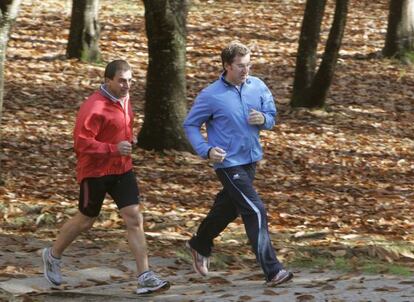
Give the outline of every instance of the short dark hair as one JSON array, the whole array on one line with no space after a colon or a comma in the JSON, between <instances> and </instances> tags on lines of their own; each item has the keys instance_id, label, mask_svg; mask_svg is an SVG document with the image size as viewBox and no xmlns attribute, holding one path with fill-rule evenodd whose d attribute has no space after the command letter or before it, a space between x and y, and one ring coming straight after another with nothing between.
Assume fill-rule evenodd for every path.
<instances>
[{"instance_id":1,"label":"short dark hair","mask_svg":"<svg viewBox=\"0 0 414 302\"><path fill-rule=\"evenodd\" d=\"M115 60L107 64L106 69L105 67L104 77L109 79L113 79L115 75L118 70L126 71L131 70L131 68L127 61L118 59L120 60Z\"/></svg>"},{"instance_id":2,"label":"short dark hair","mask_svg":"<svg viewBox=\"0 0 414 302\"><path fill-rule=\"evenodd\" d=\"M236 56L244 56L248 54L250 54L250 49L245 45L237 41L232 41L223 49L221 53L221 57L223 69L224 70L225 63L230 64L232 64Z\"/></svg>"}]
</instances>

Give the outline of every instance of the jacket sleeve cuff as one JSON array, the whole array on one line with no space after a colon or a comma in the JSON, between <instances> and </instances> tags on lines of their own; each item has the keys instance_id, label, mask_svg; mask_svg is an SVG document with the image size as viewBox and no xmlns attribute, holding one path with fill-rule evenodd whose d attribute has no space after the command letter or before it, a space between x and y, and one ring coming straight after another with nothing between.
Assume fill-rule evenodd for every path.
<instances>
[{"instance_id":1,"label":"jacket sleeve cuff","mask_svg":"<svg viewBox=\"0 0 414 302\"><path fill-rule=\"evenodd\" d=\"M274 124L274 119L273 117L268 115L264 113L262 113L264 117L264 123L258 127L262 130L269 130L273 128Z\"/></svg>"},{"instance_id":2,"label":"jacket sleeve cuff","mask_svg":"<svg viewBox=\"0 0 414 302\"><path fill-rule=\"evenodd\" d=\"M118 148L116 144L108 144L109 154L112 155L118 155L120 154Z\"/></svg>"},{"instance_id":3,"label":"jacket sleeve cuff","mask_svg":"<svg viewBox=\"0 0 414 302\"><path fill-rule=\"evenodd\" d=\"M209 147L207 151L207 159L210 159L210 153L209 155L210 150L214 147Z\"/></svg>"}]
</instances>

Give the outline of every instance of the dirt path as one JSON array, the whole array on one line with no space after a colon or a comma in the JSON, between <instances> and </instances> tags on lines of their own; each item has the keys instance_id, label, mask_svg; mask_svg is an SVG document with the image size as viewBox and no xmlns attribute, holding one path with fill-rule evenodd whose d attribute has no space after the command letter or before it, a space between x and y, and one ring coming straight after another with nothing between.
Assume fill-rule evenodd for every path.
<instances>
[{"instance_id":1,"label":"dirt path","mask_svg":"<svg viewBox=\"0 0 414 302\"><path fill-rule=\"evenodd\" d=\"M276 288L265 287L260 270L214 271L206 278L200 278L193 272L189 264L173 258L151 257L151 267L172 282L170 290L155 296L139 298L139 301L174 301L181 302L192 301L196 302L221 301L276 301L281 302L302 301L360 301L385 302L414 301L414 278L378 275L348 274L330 271L314 271L303 269L294 269L295 277L293 281ZM76 245L71 250L72 256L65 258L63 270L65 282L61 287L51 287L42 275L40 249L41 241L28 252L5 252L0 255L0 266L8 266L16 271L20 268L21 274L2 275L0 285L0 301L127 301L136 300L134 274L134 262L123 259L129 259L119 251L85 250Z\"/></svg>"}]
</instances>

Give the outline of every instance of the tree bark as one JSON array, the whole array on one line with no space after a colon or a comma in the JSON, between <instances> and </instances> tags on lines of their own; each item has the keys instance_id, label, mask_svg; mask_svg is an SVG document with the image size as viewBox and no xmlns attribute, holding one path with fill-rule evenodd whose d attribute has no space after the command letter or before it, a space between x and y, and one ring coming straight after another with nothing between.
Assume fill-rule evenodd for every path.
<instances>
[{"instance_id":1,"label":"tree bark","mask_svg":"<svg viewBox=\"0 0 414 302\"><path fill-rule=\"evenodd\" d=\"M3 107L4 89L4 68L6 56L7 42L8 44L10 30L17 17L20 6L22 0L5 0L0 3L0 59L0 125L2 120ZM4 184L0 173L0 184L0 185ZM1 168L1 161L0 164L0 172L2 171ZM0 140L2 139L0 132Z\"/></svg>"},{"instance_id":2,"label":"tree bark","mask_svg":"<svg viewBox=\"0 0 414 302\"><path fill-rule=\"evenodd\" d=\"M408 53L414 51L414 0L391 0L389 7L388 24L385 45L383 49L383 55L387 57L395 57L402 60Z\"/></svg>"},{"instance_id":3,"label":"tree bark","mask_svg":"<svg viewBox=\"0 0 414 302\"><path fill-rule=\"evenodd\" d=\"M95 62L100 60L99 40L100 32L100 28L98 18L99 0L73 0L70 30L67 48L67 58L77 58L83 61L90 62Z\"/></svg>"},{"instance_id":4,"label":"tree bark","mask_svg":"<svg viewBox=\"0 0 414 302\"><path fill-rule=\"evenodd\" d=\"M145 116L143 125L138 137L138 145L143 148L159 150L170 149L191 151L191 147L185 136L182 124L187 110L186 91L185 68L186 42L186 19L188 11L188 5L186 0L144 0L145 10L146 31L148 39L148 57L149 57L146 82L145 105Z\"/></svg>"},{"instance_id":5,"label":"tree bark","mask_svg":"<svg viewBox=\"0 0 414 302\"><path fill-rule=\"evenodd\" d=\"M295 72L295 79L305 77L299 73L306 73L306 81L302 80L294 87L294 91L292 95L291 104L292 107L324 108L327 94L331 85L343 36L346 23L348 7L348 0L336 0L336 4L334 17L320 66L315 75L315 65L308 64L301 68L297 68ZM305 60L299 56L307 58L312 56L316 58L316 47L313 43L311 47L305 47L302 53L298 54L298 61ZM317 36L314 32L312 37L319 39L320 24L322 18L318 19L319 26L313 25L314 31L318 31ZM308 0L307 5L316 5L317 1ZM310 43L304 39L301 43ZM304 21L302 27L308 26Z\"/></svg>"},{"instance_id":6,"label":"tree bark","mask_svg":"<svg viewBox=\"0 0 414 302\"><path fill-rule=\"evenodd\" d=\"M346 23L348 7L348 0L337 0L336 3L335 13L333 23L329 34L324 53L320 66L315 76L309 91L307 105L312 108L317 107L324 107L327 94L332 82L337 61Z\"/></svg>"},{"instance_id":7,"label":"tree bark","mask_svg":"<svg viewBox=\"0 0 414 302\"><path fill-rule=\"evenodd\" d=\"M291 103L293 107L300 106L301 101L305 92L310 88L315 73L317 57L317 47L320 37L320 30L326 4L326 0L316 1L306 1L304 16L302 23L296 62L295 73Z\"/></svg>"}]
</instances>

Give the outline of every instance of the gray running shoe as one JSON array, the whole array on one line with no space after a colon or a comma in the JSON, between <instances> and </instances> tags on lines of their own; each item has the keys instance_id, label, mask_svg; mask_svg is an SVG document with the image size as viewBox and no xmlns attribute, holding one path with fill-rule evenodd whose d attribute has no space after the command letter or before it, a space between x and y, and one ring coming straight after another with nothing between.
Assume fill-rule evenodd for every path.
<instances>
[{"instance_id":1,"label":"gray running shoe","mask_svg":"<svg viewBox=\"0 0 414 302\"><path fill-rule=\"evenodd\" d=\"M141 274L138 278L138 285L136 291L137 294L141 295L150 294L155 292L159 292L170 289L170 284L167 280L163 280L159 277L152 271L148 271L146 272Z\"/></svg>"},{"instance_id":2,"label":"gray running shoe","mask_svg":"<svg viewBox=\"0 0 414 302\"><path fill-rule=\"evenodd\" d=\"M293 274L290 272L284 269L281 269L271 281L267 282L267 285L270 286L274 286L287 282L293 278Z\"/></svg>"},{"instance_id":3,"label":"gray running shoe","mask_svg":"<svg viewBox=\"0 0 414 302\"><path fill-rule=\"evenodd\" d=\"M62 279L61 268L62 261L59 259L52 257L51 252L51 248L44 248L42 252L43 265L44 269L44 275L47 280L54 285L59 285L62 283Z\"/></svg>"}]
</instances>

